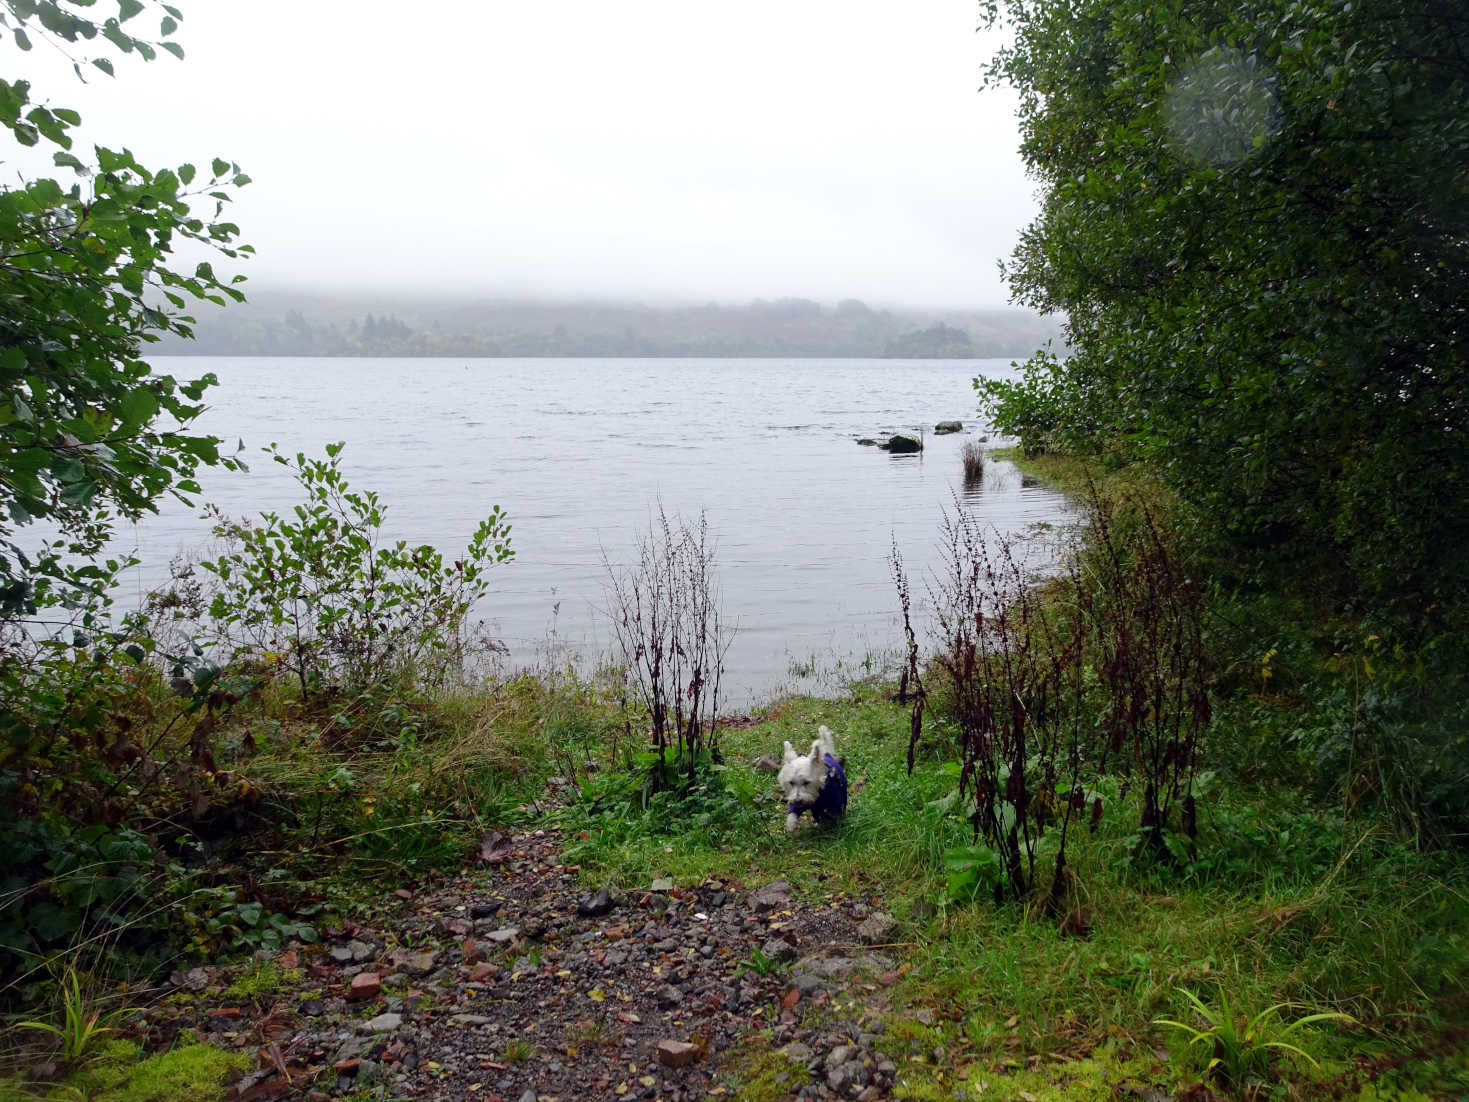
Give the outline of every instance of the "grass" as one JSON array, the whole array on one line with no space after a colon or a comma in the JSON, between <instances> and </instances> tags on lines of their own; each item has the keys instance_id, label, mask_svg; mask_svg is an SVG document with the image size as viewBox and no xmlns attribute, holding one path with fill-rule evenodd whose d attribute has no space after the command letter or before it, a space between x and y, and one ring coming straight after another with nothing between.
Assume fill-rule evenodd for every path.
<instances>
[{"instance_id":1,"label":"grass","mask_svg":"<svg viewBox=\"0 0 1469 1102\"><path fill-rule=\"evenodd\" d=\"M608 681L547 668L479 690L456 689L404 699L387 689L308 709L269 693L222 768L247 772L260 798L248 808L253 829L213 848L206 871L216 885L241 886L201 947L214 954L243 951L274 916L328 903L348 914L378 907L383 885L462 867L487 831L541 818L546 778L554 773L572 782L570 804L554 813L565 834L565 857L593 887L639 888L665 876L684 886L717 877L751 886L780 878L817 903L843 896L885 908L901 920L891 952L904 958L880 1047L901 1069L896 1098L1110 1099L1119 1083L1143 1097L1203 1080L1216 1043L1257 1027L1226 1087L1243 1096L1265 1079L1274 1098L1415 1099L1469 1094L1469 1060L1459 1051L1469 1020L1469 862L1462 849L1421 849L1399 820L1307 783L1311 724L1365 725L1354 698L1328 708L1311 640L1285 631L1297 611L1258 602L1250 613L1263 626L1213 638L1229 659L1217 672L1218 707L1203 763L1216 779L1202 794L1197 854L1177 867L1139 866L1133 858L1138 799L1114 781L1097 832L1075 829L1067 851L1074 884L1064 921L960 887L958 871L975 838L957 787L956 734L935 693L909 775L909 710L887 702L891 687L858 682L836 699L787 696L748 724L721 731L721 759L703 764L693 787L658 790L638 746L639 718L623 719ZM76 1068L72 1083L88 1098L215 1098L218 1056L198 1045L140 1062L172 1091L153 1095L109 1075L119 1050L72 975L58 1015L30 1032L52 1035ZM838 824L786 834L774 779L751 764L788 740L803 745L821 723L835 730L851 786L850 812ZM745 1099L787 1098L808 1075L756 1032L733 1055L727 1069ZM1045 458L1025 466L1074 493L1091 477L1106 495L1135 478L1130 472ZM271 961L242 968L228 994L242 1000L264 997L291 978ZM569 1044L616 1045L618 1031L599 1018L574 1026ZM536 1048L522 1039L504 1048L505 1061L534 1060ZM1356 678L1385 659L1364 650L1349 668ZM1148 508L1167 507L1161 488L1143 483ZM1307 1007L1276 1020L1254 1008ZM1038 868L1052 858L1053 835L1040 843ZM772 967L757 951L745 965L756 973Z\"/></svg>"},{"instance_id":2,"label":"grass","mask_svg":"<svg viewBox=\"0 0 1469 1102\"><path fill-rule=\"evenodd\" d=\"M976 485L981 482L983 478L986 453L985 447L977 441L970 441L965 443L962 452L962 466L964 483L966 487Z\"/></svg>"},{"instance_id":3,"label":"grass","mask_svg":"<svg viewBox=\"0 0 1469 1102\"><path fill-rule=\"evenodd\" d=\"M960 805L943 806L957 783L942 722L926 729L913 777L906 775L907 711L881 701L788 699L755 727L726 733L726 787L704 797L710 807L729 803L736 826L711 839L697 800L685 819L620 807L612 823L583 803L563 815L588 882L642 884L662 874L690 884L721 875L752 885L780 878L820 898L844 894L876 900L901 918L908 972L894 992L896 1005L936 1008L948 1026L920 1039L996 1076L1025 1071L1007 1090L1050 1077L1049 1097L1091 1097L1118 1067L1149 1069L1145 1080L1165 1088L1205 1073L1187 1044L1153 1021L1189 1012L1180 990L1219 992L1237 1006L1264 1007L1283 1002L1358 1019L1360 1024L1293 1032L1289 1041L1322 1065L1266 1061L1295 1098L1336 1089L1352 1078L1354 1058L1388 1068L1425 1040L1469 1023L1469 911L1463 855L1420 853L1370 820L1342 822L1336 810L1218 785L1205 801L1198 859L1184 870L1139 870L1128 850L1138 808L1126 800L1111 808L1094 836L1081 831L1070 848L1085 936L1071 936L1019 907L949 900L943 854L972 840ZM744 764L822 723L836 730L854 787L848 815L838 826L784 835L773 783ZM908 1097L950 1097L932 1065L907 1064ZM749 1083L785 1074L779 1063L757 1062ZM1171 1048L1166 1064L1155 1053Z\"/></svg>"}]
</instances>

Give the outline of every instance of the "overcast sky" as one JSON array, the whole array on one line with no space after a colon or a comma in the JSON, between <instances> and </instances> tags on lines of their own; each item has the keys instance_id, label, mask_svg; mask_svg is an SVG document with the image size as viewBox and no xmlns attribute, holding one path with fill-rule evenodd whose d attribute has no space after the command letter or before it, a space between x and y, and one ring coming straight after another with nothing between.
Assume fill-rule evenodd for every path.
<instances>
[{"instance_id":1,"label":"overcast sky","mask_svg":"<svg viewBox=\"0 0 1469 1102\"><path fill-rule=\"evenodd\" d=\"M369 0L173 0L186 17L177 36L187 59L118 60L116 80L95 74L84 88L42 48L22 56L7 42L9 76L33 79L35 97L82 110L88 138L130 148L152 167L226 156L252 176L232 214L259 255L243 269L257 286L740 301L785 296L923 306L1000 306L1008 299L995 267L1035 211L1034 188L1020 169L1012 97L978 87L994 38L978 33L974 0L620 0L421 0L413 5ZM152 32L152 9L129 28Z\"/></svg>"}]
</instances>

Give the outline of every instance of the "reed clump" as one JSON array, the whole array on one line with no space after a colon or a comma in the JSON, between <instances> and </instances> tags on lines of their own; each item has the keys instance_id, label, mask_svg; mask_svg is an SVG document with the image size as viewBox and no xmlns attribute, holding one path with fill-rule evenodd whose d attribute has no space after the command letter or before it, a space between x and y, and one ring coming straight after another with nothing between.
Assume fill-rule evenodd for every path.
<instances>
[{"instance_id":1,"label":"reed clump","mask_svg":"<svg viewBox=\"0 0 1469 1102\"><path fill-rule=\"evenodd\" d=\"M982 483L986 451L982 444L975 441L968 441L964 446L962 452L963 475L966 488Z\"/></svg>"}]
</instances>

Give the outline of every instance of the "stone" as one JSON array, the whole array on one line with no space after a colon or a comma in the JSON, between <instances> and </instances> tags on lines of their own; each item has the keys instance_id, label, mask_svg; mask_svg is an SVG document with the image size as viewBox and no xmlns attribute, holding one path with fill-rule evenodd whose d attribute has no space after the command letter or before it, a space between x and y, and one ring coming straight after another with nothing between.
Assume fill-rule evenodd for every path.
<instances>
[{"instance_id":1,"label":"stone","mask_svg":"<svg viewBox=\"0 0 1469 1102\"><path fill-rule=\"evenodd\" d=\"M381 1014L357 1025L360 1032L373 1033L393 1032L402 1026L402 1014L389 1012Z\"/></svg>"},{"instance_id":2,"label":"stone","mask_svg":"<svg viewBox=\"0 0 1469 1102\"><path fill-rule=\"evenodd\" d=\"M333 961L340 964L346 964L353 962L353 957L351 949L346 946L335 946L330 951L330 956Z\"/></svg>"},{"instance_id":3,"label":"stone","mask_svg":"<svg viewBox=\"0 0 1469 1102\"><path fill-rule=\"evenodd\" d=\"M857 932L859 940L868 945L880 944L888 941L897 927L897 922L890 913L876 911L858 925Z\"/></svg>"},{"instance_id":4,"label":"stone","mask_svg":"<svg viewBox=\"0 0 1469 1102\"><path fill-rule=\"evenodd\" d=\"M961 432L963 428L962 422L958 421L940 421L934 427L934 431L936 435L943 435Z\"/></svg>"},{"instance_id":5,"label":"stone","mask_svg":"<svg viewBox=\"0 0 1469 1102\"><path fill-rule=\"evenodd\" d=\"M665 1066L675 1068L685 1067L697 1060L700 1050L694 1045L689 1043L670 1040L663 1040L658 1042L656 1048L658 1061Z\"/></svg>"},{"instance_id":6,"label":"stone","mask_svg":"<svg viewBox=\"0 0 1469 1102\"><path fill-rule=\"evenodd\" d=\"M824 1065L828 1071L845 1064L856 1055L856 1051L851 1045L836 1045L825 1057Z\"/></svg>"},{"instance_id":7,"label":"stone","mask_svg":"<svg viewBox=\"0 0 1469 1102\"><path fill-rule=\"evenodd\" d=\"M793 1062L804 1065L810 1062L813 1056L813 1050L807 1045L800 1042L791 1042L782 1047L779 1051Z\"/></svg>"},{"instance_id":8,"label":"stone","mask_svg":"<svg viewBox=\"0 0 1469 1102\"><path fill-rule=\"evenodd\" d=\"M788 963L795 960L798 954L796 948L789 942L782 938L776 937L767 940L761 948L761 953L775 963Z\"/></svg>"},{"instance_id":9,"label":"stone","mask_svg":"<svg viewBox=\"0 0 1469 1102\"><path fill-rule=\"evenodd\" d=\"M347 994L347 998L355 1000L378 998L381 988L380 976L374 972L362 972L351 979Z\"/></svg>"},{"instance_id":10,"label":"stone","mask_svg":"<svg viewBox=\"0 0 1469 1102\"><path fill-rule=\"evenodd\" d=\"M654 892L666 893L672 891L674 887L674 882L672 878L665 877L653 879L650 886L650 890Z\"/></svg>"},{"instance_id":11,"label":"stone","mask_svg":"<svg viewBox=\"0 0 1469 1102\"><path fill-rule=\"evenodd\" d=\"M808 974L803 974L795 977L793 981L793 988L801 997L810 998L824 989L825 985L819 977Z\"/></svg>"},{"instance_id":12,"label":"stone","mask_svg":"<svg viewBox=\"0 0 1469 1102\"><path fill-rule=\"evenodd\" d=\"M370 943L355 939L348 943L347 948L351 954L351 958L354 962L361 963L371 960L375 954L375 949Z\"/></svg>"},{"instance_id":13,"label":"stone","mask_svg":"<svg viewBox=\"0 0 1469 1102\"><path fill-rule=\"evenodd\" d=\"M479 962L471 967L467 978L469 983L484 983L494 979L501 970L499 966L490 962Z\"/></svg>"},{"instance_id":14,"label":"stone","mask_svg":"<svg viewBox=\"0 0 1469 1102\"><path fill-rule=\"evenodd\" d=\"M404 963L404 966L410 974L417 976L423 976L433 971L437 963L438 957L437 952L417 952L410 955Z\"/></svg>"},{"instance_id":15,"label":"stone","mask_svg":"<svg viewBox=\"0 0 1469 1102\"><path fill-rule=\"evenodd\" d=\"M486 940L499 944L507 944L520 936L520 928L511 926L491 931L484 935Z\"/></svg>"},{"instance_id":16,"label":"stone","mask_svg":"<svg viewBox=\"0 0 1469 1102\"><path fill-rule=\"evenodd\" d=\"M923 451L923 441L917 436L907 433L898 433L891 436L886 444L879 445L885 450L893 454L909 454Z\"/></svg>"},{"instance_id":17,"label":"stone","mask_svg":"<svg viewBox=\"0 0 1469 1102\"><path fill-rule=\"evenodd\" d=\"M608 914L614 906L609 890L603 887L595 896L589 895L583 898L578 904L577 909L578 915L585 917L598 917Z\"/></svg>"},{"instance_id":18,"label":"stone","mask_svg":"<svg viewBox=\"0 0 1469 1102\"><path fill-rule=\"evenodd\" d=\"M751 893L746 902L750 909L761 915L790 904L789 884L783 881L776 881L762 887Z\"/></svg>"},{"instance_id":19,"label":"stone","mask_svg":"<svg viewBox=\"0 0 1469 1102\"><path fill-rule=\"evenodd\" d=\"M826 1075L826 1085L833 1092L839 1095L847 1093L848 1087L855 1081L859 1081L853 1073L854 1069L859 1077L862 1069L860 1065L844 1064L829 1069Z\"/></svg>"}]
</instances>

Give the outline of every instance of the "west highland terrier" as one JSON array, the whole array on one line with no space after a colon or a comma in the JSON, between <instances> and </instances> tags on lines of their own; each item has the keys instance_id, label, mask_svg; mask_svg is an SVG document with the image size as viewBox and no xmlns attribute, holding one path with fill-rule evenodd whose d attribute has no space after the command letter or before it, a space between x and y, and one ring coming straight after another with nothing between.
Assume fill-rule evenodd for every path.
<instances>
[{"instance_id":1,"label":"west highland terrier","mask_svg":"<svg viewBox=\"0 0 1469 1102\"><path fill-rule=\"evenodd\" d=\"M785 828L788 832L794 830L802 813L809 811L814 821L819 824L835 820L845 812L847 801L847 781L844 769L844 760L836 756L832 732L824 725L819 727L817 739L812 742L809 753L804 756L798 755L788 740L784 745L784 762L778 773L778 782L788 804Z\"/></svg>"}]
</instances>

